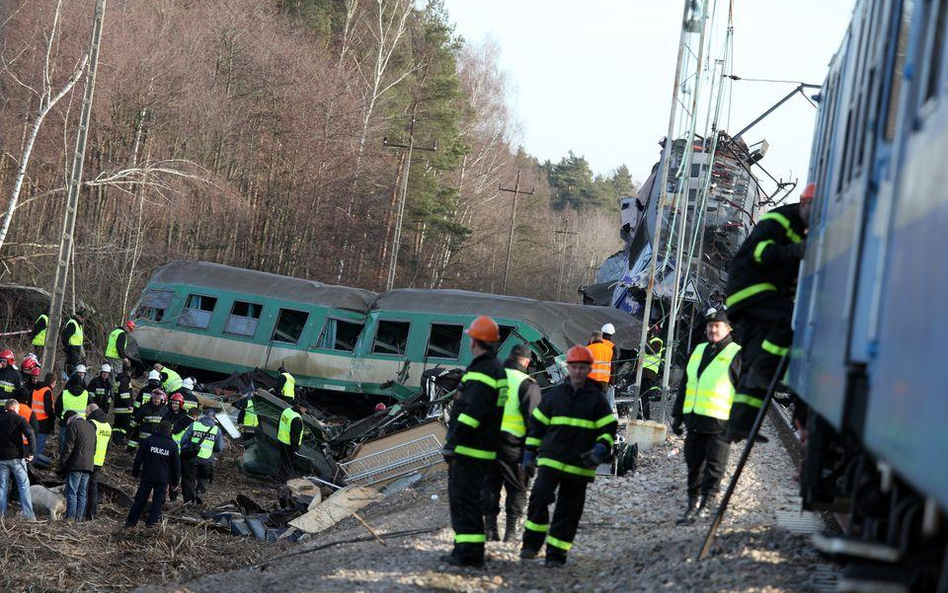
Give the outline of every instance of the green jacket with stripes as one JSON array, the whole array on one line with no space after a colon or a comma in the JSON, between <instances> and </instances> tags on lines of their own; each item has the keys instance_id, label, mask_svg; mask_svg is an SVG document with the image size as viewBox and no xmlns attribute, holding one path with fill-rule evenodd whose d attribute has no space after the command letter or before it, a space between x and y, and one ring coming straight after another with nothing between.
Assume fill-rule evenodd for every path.
<instances>
[{"instance_id":1,"label":"green jacket with stripes","mask_svg":"<svg viewBox=\"0 0 948 593\"><path fill-rule=\"evenodd\" d=\"M806 235L806 225L800 216L798 204L789 204L770 211L763 215L731 261L727 289L727 307L734 311L774 297L793 298L799 264Z\"/></svg>"},{"instance_id":2,"label":"green jacket with stripes","mask_svg":"<svg viewBox=\"0 0 948 593\"><path fill-rule=\"evenodd\" d=\"M445 447L454 451L458 458L487 461L496 459L500 435L500 426L507 393L506 386L507 382L506 373L502 364L493 353L486 353L475 358L462 376L458 396L453 405L448 430Z\"/></svg>"},{"instance_id":3,"label":"green jacket with stripes","mask_svg":"<svg viewBox=\"0 0 948 593\"><path fill-rule=\"evenodd\" d=\"M558 471L566 477L592 482L595 477L595 468L586 468L580 457L601 441L609 450L613 447L617 425L617 420L603 392L594 382L588 381L578 389L574 389L568 379L549 389L533 412L526 441L526 450L537 452L537 465Z\"/></svg>"}]
</instances>

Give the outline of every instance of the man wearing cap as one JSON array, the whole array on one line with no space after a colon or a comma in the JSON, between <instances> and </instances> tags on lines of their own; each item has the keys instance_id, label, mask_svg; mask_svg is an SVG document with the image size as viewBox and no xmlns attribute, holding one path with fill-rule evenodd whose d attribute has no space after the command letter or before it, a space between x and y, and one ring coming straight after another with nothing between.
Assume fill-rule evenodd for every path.
<instances>
[{"instance_id":1,"label":"man wearing cap","mask_svg":"<svg viewBox=\"0 0 948 593\"><path fill-rule=\"evenodd\" d=\"M614 443L617 420L602 390L588 378L595 358L588 348L574 345L567 354L568 379L552 387L532 413L522 465L527 476L537 471L536 481L531 492L520 557L525 560L536 558L546 544L545 564L555 567L564 565L573 543L583 511L588 484L595 479L597 467L607 459ZM551 522L549 506L555 502L555 508Z\"/></svg>"},{"instance_id":2,"label":"man wearing cap","mask_svg":"<svg viewBox=\"0 0 948 593\"><path fill-rule=\"evenodd\" d=\"M540 385L528 374L532 351L524 344L518 344L513 348L504 364L507 381L507 396L500 428L500 436L497 459L489 468L484 484L483 499L487 541L497 541L499 537L497 522L500 506L501 489L506 490L506 529L504 535L504 542L514 541L519 520L522 515L526 501L527 480L520 470L527 424L530 415L541 399Z\"/></svg>"},{"instance_id":3,"label":"man wearing cap","mask_svg":"<svg viewBox=\"0 0 948 593\"><path fill-rule=\"evenodd\" d=\"M688 502L680 523L691 522L695 517L704 518L713 507L727 463L729 444L725 436L727 424L741 369L741 347L732 340L730 323L725 310L710 309L705 317L707 342L698 345L691 354L684 376L680 382L672 414L672 429L679 437L687 426L684 455L688 470L687 490Z\"/></svg>"},{"instance_id":4,"label":"man wearing cap","mask_svg":"<svg viewBox=\"0 0 948 593\"><path fill-rule=\"evenodd\" d=\"M504 368L496 356L496 348L500 339L499 326L489 317L479 316L466 331L470 338L470 347L474 358L461 378L457 397L453 403L443 455L449 466L448 490L452 527L455 533L453 550L450 554L442 556L441 560L451 565L480 567L484 565L485 532L482 495L484 477L497 456L500 425L506 400L507 378Z\"/></svg>"},{"instance_id":5,"label":"man wearing cap","mask_svg":"<svg viewBox=\"0 0 948 593\"><path fill-rule=\"evenodd\" d=\"M799 266L805 251L805 241L812 200L816 192L815 184L810 183L801 195L800 202L779 207L763 215L731 261L728 278L726 303L729 317L735 328L736 340L742 347L742 369L728 424L728 439L733 442L746 438L762 405L764 397L781 359L788 351L792 341L791 321Z\"/></svg>"},{"instance_id":6,"label":"man wearing cap","mask_svg":"<svg viewBox=\"0 0 948 593\"><path fill-rule=\"evenodd\" d=\"M110 364L106 363L100 366L100 374L89 381L87 389L93 402L106 414L108 414L113 396L114 386L111 378L112 368Z\"/></svg>"}]
</instances>

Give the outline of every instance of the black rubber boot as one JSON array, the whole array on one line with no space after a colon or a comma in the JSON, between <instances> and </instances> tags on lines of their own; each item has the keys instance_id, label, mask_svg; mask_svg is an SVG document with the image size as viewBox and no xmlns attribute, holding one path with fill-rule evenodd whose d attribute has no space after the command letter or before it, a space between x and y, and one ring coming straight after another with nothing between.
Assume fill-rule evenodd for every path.
<instances>
[{"instance_id":1,"label":"black rubber boot","mask_svg":"<svg viewBox=\"0 0 948 593\"><path fill-rule=\"evenodd\" d=\"M484 517L485 531L486 541L500 541L497 522L497 516L495 515Z\"/></svg>"},{"instance_id":2,"label":"black rubber boot","mask_svg":"<svg viewBox=\"0 0 948 593\"><path fill-rule=\"evenodd\" d=\"M697 512L699 504L699 497L689 497L688 504L686 509L682 516L678 519L677 524L685 524L693 522L695 515Z\"/></svg>"},{"instance_id":3,"label":"black rubber boot","mask_svg":"<svg viewBox=\"0 0 948 593\"><path fill-rule=\"evenodd\" d=\"M520 555L520 559L525 560L529 560L537 558L539 551L538 549L528 547L525 545L521 548Z\"/></svg>"},{"instance_id":4,"label":"black rubber boot","mask_svg":"<svg viewBox=\"0 0 948 593\"><path fill-rule=\"evenodd\" d=\"M716 495L712 494L708 494L701 497L695 517L702 519L706 518L715 510L717 505L716 500Z\"/></svg>"},{"instance_id":5,"label":"black rubber boot","mask_svg":"<svg viewBox=\"0 0 948 593\"><path fill-rule=\"evenodd\" d=\"M508 515L506 521L506 527L503 541L506 543L517 541L517 532L519 517Z\"/></svg>"}]
</instances>

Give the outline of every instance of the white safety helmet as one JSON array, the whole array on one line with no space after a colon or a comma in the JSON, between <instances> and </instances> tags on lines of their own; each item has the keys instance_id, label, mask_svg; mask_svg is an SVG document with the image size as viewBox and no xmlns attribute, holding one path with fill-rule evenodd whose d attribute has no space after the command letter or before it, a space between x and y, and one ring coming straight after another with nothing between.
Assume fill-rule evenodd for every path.
<instances>
[{"instance_id":1,"label":"white safety helmet","mask_svg":"<svg viewBox=\"0 0 948 593\"><path fill-rule=\"evenodd\" d=\"M151 381L151 380L160 381L160 373L156 370L151 370L148 375L148 380Z\"/></svg>"},{"instance_id":2,"label":"white safety helmet","mask_svg":"<svg viewBox=\"0 0 948 593\"><path fill-rule=\"evenodd\" d=\"M86 373L87 371L86 366L83 364L77 364L75 368L75 372L78 373Z\"/></svg>"},{"instance_id":3,"label":"white safety helmet","mask_svg":"<svg viewBox=\"0 0 948 593\"><path fill-rule=\"evenodd\" d=\"M183 380L182 383L183 388L190 390L194 388L195 383L193 378L188 377Z\"/></svg>"},{"instance_id":4,"label":"white safety helmet","mask_svg":"<svg viewBox=\"0 0 948 593\"><path fill-rule=\"evenodd\" d=\"M606 324L602 326L601 331L603 334L607 334L611 335L615 334L616 331L614 325L611 323L606 323Z\"/></svg>"},{"instance_id":5,"label":"white safety helmet","mask_svg":"<svg viewBox=\"0 0 948 593\"><path fill-rule=\"evenodd\" d=\"M111 366L107 363L106 363L101 366L100 371L101 372L111 373L113 371L112 370Z\"/></svg>"}]
</instances>

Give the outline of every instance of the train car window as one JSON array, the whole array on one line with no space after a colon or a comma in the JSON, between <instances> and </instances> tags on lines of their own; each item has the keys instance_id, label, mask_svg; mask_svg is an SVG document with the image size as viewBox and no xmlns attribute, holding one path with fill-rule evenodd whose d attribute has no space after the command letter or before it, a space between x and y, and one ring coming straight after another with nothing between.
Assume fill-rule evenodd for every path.
<instances>
[{"instance_id":1,"label":"train car window","mask_svg":"<svg viewBox=\"0 0 948 593\"><path fill-rule=\"evenodd\" d=\"M428 343L426 351L426 357L431 358L441 358L455 360L459 359L464 326L458 325L432 324L430 328Z\"/></svg>"},{"instance_id":2,"label":"train car window","mask_svg":"<svg viewBox=\"0 0 948 593\"><path fill-rule=\"evenodd\" d=\"M250 337L254 336L262 311L263 306L261 304L238 301L234 301L230 315L227 320L224 330L225 333Z\"/></svg>"},{"instance_id":3,"label":"train car window","mask_svg":"<svg viewBox=\"0 0 948 593\"><path fill-rule=\"evenodd\" d=\"M156 289L148 289L145 292L135 311L134 316L136 318L146 319L156 323L161 322L164 316L165 311L171 303L174 295L173 291Z\"/></svg>"},{"instance_id":4,"label":"train car window","mask_svg":"<svg viewBox=\"0 0 948 593\"><path fill-rule=\"evenodd\" d=\"M410 322L386 320L380 320L377 328L376 335L371 352L378 354L403 355L407 352L407 346L410 329Z\"/></svg>"},{"instance_id":5,"label":"train car window","mask_svg":"<svg viewBox=\"0 0 948 593\"><path fill-rule=\"evenodd\" d=\"M895 58L892 73L892 78L888 100L884 139L889 142L894 139L898 117L899 100L904 79L903 71L906 59L909 41L909 33L914 5L914 0L902 0L901 12L895 50Z\"/></svg>"},{"instance_id":6,"label":"train car window","mask_svg":"<svg viewBox=\"0 0 948 593\"><path fill-rule=\"evenodd\" d=\"M941 74L942 59L944 39L944 32L946 20L946 5L948 5L948 0L938 0L937 12L933 15L937 20L935 27L934 38L931 46L926 91L924 97L926 101L937 94L939 78Z\"/></svg>"},{"instance_id":7,"label":"train car window","mask_svg":"<svg viewBox=\"0 0 948 593\"><path fill-rule=\"evenodd\" d=\"M356 322L333 318L327 318L325 326L316 345L317 348L321 348L349 352L353 352L355 349L364 324Z\"/></svg>"},{"instance_id":8,"label":"train car window","mask_svg":"<svg viewBox=\"0 0 948 593\"><path fill-rule=\"evenodd\" d=\"M279 315L277 321L271 341L293 344L297 344L302 334L308 319L308 313L306 312L288 309L280 309Z\"/></svg>"},{"instance_id":9,"label":"train car window","mask_svg":"<svg viewBox=\"0 0 948 593\"><path fill-rule=\"evenodd\" d=\"M498 348L504 344L508 338L513 332L515 328L513 326L501 325L499 326L500 340L498 343Z\"/></svg>"},{"instance_id":10,"label":"train car window","mask_svg":"<svg viewBox=\"0 0 948 593\"><path fill-rule=\"evenodd\" d=\"M194 294L189 294L183 311L178 320L178 325L188 327L199 329L207 329L210 323L217 301L216 297Z\"/></svg>"}]
</instances>

